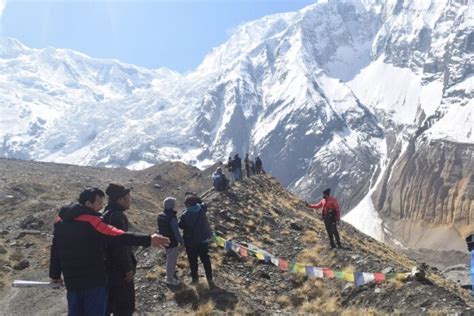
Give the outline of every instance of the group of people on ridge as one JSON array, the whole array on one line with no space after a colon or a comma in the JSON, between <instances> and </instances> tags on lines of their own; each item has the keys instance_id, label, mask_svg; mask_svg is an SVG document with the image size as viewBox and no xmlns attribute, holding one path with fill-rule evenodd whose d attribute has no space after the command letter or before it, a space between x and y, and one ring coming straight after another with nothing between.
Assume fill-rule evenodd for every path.
<instances>
[{"instance_id":1,"label":"group of people on ridge","mask_svg":"<svg viewBox=\"0 0 474 316\"><path fill-rule=\"evenodd\" d=\"M150 235L128 232L130 224L124 212L130 208L131 200L130 190L121 185L110 183L106 190L108 202L103 212L99 212L104 206L105 193L97 188L87 188L80 194L78 202L63 206L55 220L53 238L50 257L49 275L53 283L64 284L67 290L68 315L132 315L135 309L135 294L134 279L137 263L132 246L161 247L166 249L167 265L166 283L172 285L179 283L174 274L179 251L184 245L188 257L193 284L198 283L198 257L203 263L209 286L213 287L211 262L208 253L208 244L212 236L206 213L207 207L195 194L190 193L185 196L185 210L178 223L175 209L175 199L170 197L163 201L164 210L158 217L158 232ZM178 227L184 231L182 238Z\"/></svg>"},{"instance_id":2,"label":"group of people on ridge","mask_svg":"<svg viewBox=\"0 0 474 316\"><path fill-rule=\"evenodd\" d=\"M230 156L227 163L225 167L228 171L233 181L240 181L242 177L242 161L238 154L235 154L234 159ZM261 174L265 173L263 169L262 162L259 156L256 157L255 162L251 160L247 152L244 162L245 171L247 177L251 177L252 175ZM226 177L223 171L222 167L218 167L212 176L213 184L214 188L218 191L224 191L228 189L230 184L230 180Z\"/></svg>"}]
</instances>

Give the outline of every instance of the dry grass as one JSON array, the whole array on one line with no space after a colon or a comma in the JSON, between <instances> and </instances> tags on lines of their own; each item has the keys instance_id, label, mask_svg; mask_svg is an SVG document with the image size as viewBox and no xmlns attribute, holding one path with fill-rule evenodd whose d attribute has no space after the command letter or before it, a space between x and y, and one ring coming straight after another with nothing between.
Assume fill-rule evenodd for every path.
<instances>
[{"instance_id":1,"label":"dry grass","mask_svg":"<svg viewBox=\"0 0 474 316\"><path fill-rule=\"evenodd\" d=\"M299 314L303 313L304 314L328 313L332 313L339 312L341 308L337 298L333 297L328 297L323 299L319 298L314 300L305 301L299 309Z\"/></svg>"},{"instance_id":2,"label":"dry grass","mask_svg":"<svg viewBox=\"0 0 474 316\"><path fill-rule=\"evenodd\" d=\"M304 243L312 244L317 243L320 239L317 233L313 230L307 230L301 239Z\"/></svg>"},{"instance_id":3,"label":"dry grass","mask_svg":"<svg viewBox=\"0 0 474 316\"><path fill-rule=\"evenodd\" d=\"M286 295L282 295L278 297L277 296L276 302L283 308L288 308L292 306L290 298Z\"/></svg>"},{"instance_id":4,"label":"dry grass","mask_svg":"<svg viewBox=\"0 0 474 316\"><path fill-rule=\"evenodd\" d=\"M384 315L387 313L382 313L373 308L354 308L356 307L352 308L346 309L341 312L341 316L369 316L380 315Z\"/></svg>"},{"instance_id":5,"label":"dry grass","mask_svg":"<svg viewBox=\"0 0 474 316\"><path fill-rule=\"evenodd\" d=\"M209 301L204 304L199 305L195 313L195 315L200 316L213 315L214 313L215 308L215 304L211 301Z\"/></svg>"}]
</instances>

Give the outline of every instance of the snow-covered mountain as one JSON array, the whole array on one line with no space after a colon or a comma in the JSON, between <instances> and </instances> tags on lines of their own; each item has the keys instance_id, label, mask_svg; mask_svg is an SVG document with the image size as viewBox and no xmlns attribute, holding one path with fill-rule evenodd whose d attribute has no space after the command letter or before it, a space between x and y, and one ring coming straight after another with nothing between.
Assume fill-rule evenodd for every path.
<instances>
[{"instance_id":1,"label":"snow-covered mountain","mask_svg":"<svg viewBox=\"0 0 474 316\"><path fill-rule=\"evenodd\" d=\"M286 186L308 198L319 198L321 191L328 186L334 188L345 210L358 206L346 217L366 232L382 239L391 228L383 227L383 218L395 217L408 218L405 214L386 211L390 197L381 188L390 184L393 168L410 157L402 158L407 148L421 147L432 142L463 143L473 147L474 78L473 73L474 46L473 7L464 0L330 0L320 1L297 12L273 15L240 26L226 43L212 50L194 72L184 75L165 69L150 70L112 60L98 60L73 51L53 48L31 49L12 39L1 39L0 44L0 156L91 165L141 168L165 160L180 160L200 166L223 159L236 152L262 156L266 170L272 173ZM444 217L440 224L456 224L464 228L473 221L470 205L456 218ZM472 185L460 194L472 202ZM471 180L469 168L460 178ZM372 195L379 196L375 206Z\"/></svg>"}]
</instances>

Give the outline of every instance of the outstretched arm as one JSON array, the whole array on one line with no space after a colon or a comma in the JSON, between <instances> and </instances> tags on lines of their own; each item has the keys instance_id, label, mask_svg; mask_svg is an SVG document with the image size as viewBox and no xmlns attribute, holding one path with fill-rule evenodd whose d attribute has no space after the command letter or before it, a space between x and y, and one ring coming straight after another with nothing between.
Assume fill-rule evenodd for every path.
<instances>
[{"instance_id":1,"label":"outstretched arm","mask_svg":"<svg viewBox=\"0 0 474 316\"><path fill-rule=\"evenodd\" d=\"M324 200L321 200L321 201L315 204L309 204L307 205L309 208L318 209L323 207L324 205Z\"/></svg>"}]
</instances>

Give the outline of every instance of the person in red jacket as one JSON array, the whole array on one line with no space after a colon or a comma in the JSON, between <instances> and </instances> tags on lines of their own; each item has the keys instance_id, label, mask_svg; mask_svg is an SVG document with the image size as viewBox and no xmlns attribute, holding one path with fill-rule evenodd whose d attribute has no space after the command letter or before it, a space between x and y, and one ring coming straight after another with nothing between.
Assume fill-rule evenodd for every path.
<instances>
[{"instance_id":1,"label":"person in red jacket","mask_svg":"<svg viewBox=\"0 0 474 316\"><path fill-rule=\"evenodd\" d=\"M330 190L328 187L323 193L323 199L316 204L307 204L307 206L311 208L316 209L322 208L322 215L325 226L330 242L331 248L336 248L336 245L334 241L334 236L337 243L337 248L342 248L338 231L337 226L340 220L340 210L338 202L336 198L330 195Z\"/></svg>"}]
</instances>

